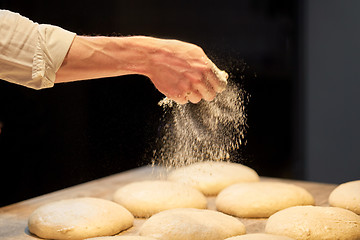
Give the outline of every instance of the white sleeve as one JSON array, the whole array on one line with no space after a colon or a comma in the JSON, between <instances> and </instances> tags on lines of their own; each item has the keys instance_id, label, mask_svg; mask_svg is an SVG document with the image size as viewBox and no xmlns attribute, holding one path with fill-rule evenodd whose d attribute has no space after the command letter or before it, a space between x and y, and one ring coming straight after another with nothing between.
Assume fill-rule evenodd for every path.
<instances>
[{"instance_id":1,"label":"white sleeve","mask_svg":"<svg viewBox=\"0 0 360 240\"><path fill-rule=\"evenodd\" d=\"M35 89L49 88L53 86L56 77L56 73L60 67L69 49L76 34L55 26L35 23L28 19L16 13L5 10L0 10L0 79Z\"/></svg>"}]
</instances>

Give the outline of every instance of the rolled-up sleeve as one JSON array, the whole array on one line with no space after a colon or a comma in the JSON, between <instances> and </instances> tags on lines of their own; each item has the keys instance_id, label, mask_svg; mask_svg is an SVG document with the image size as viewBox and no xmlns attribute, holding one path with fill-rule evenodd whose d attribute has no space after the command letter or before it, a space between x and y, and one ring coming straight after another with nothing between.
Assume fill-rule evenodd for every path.
<instances>
[{"instance_id":1,"label":"rolled-up sleeve","mask_svg":"<svg viewBox=\"0 0 360 240\"><path fill-rule=\"evenodd\" d=\"M35 89L40 89L52 87L55 81L56 73L60 67L67 53L76 34L68 31L56 26L44 24L38 24L16 13L5 10L0 10L0 79Z\"/></svg>"}]
</instances>

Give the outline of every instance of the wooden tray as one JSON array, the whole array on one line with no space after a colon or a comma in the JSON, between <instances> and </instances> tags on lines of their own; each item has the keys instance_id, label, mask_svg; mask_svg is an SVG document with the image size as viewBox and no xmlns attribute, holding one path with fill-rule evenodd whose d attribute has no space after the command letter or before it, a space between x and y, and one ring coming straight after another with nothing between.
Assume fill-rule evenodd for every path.
<instances>
[{"instance_id":1,"label":"wooden tray","mask_svg":"<svg viewBox=\"0 0 360 240\"><path fill-rule=\"evenodd\" d=\"M0 208L0 239L5 240L31 240L40 239L28 232L27 225L27 221L29 216L35 209L44 204L58 200L79 197L96 197L111 200L114 192L120 187L131 182L144 180L157 179L164 179L166 175L166 171L162 168L145 166L99 179L51 193ZM261 177L261 181L275 181L292 183L305 188L313 195L318 206L328 206L328 199L329 195L336 185L301 181ZM266 218L260 219L247 219L241 218L240 220L245 224L247 233L263 232L266 224ZM142 219L136 218L133 227L119 234L120 235L136 235L141 225L147 219ZM208 197L208 208L215 211L215 197Z\"/></svg>"}]
</instances>

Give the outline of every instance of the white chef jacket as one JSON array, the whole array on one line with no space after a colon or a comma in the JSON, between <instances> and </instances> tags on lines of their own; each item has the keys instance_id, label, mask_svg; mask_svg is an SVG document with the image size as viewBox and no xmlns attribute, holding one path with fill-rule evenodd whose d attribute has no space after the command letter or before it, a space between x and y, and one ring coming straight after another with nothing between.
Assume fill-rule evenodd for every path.
<instances>
[{"instance_id":1,"label":"white chef jacket","mask_svg":"<svg viewBox=\"0 0 360 240\"><path fill-rule=\"evenodd\" d=\"M0 9L0 79L35 89L40 89L53 87L57 71L60 67L67 53L76 34L63 29L59 27L45 24L38 24L16 13Z\"/></svg>"}]
</instances>

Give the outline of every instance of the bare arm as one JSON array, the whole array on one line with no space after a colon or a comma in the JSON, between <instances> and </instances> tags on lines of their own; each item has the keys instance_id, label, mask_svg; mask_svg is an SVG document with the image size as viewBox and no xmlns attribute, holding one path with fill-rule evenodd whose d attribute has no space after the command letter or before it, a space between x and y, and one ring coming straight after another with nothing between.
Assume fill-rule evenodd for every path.
<instances>
[{"instance_id":1,"label":"bare arm","mask_svg":"<svg viewBox=\"0 0 360 240\"><path fill-rule=\"evenodd\" d=\"M180 103L185 103L189 101L196 103L203 99L210 101L215 97L216 93L222 91L226 85L227 74L217 68L205 54L201 48L195 45L176 40L167 40L149 37L92 37L76 36L70 49L62 65L56 74L56 78L55 83L124 75L131 74L140 74L149 77L157 89L168 97Z\"/></svg>"}]
</instances>

